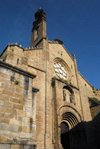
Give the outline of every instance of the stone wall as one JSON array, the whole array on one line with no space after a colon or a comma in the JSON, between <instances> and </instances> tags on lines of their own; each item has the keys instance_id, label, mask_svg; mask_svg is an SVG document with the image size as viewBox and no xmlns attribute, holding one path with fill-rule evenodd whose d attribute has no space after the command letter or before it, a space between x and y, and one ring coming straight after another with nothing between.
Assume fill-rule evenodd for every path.
<instances>
[{"instance_id":1,"label":"stone wall","mask_svg":"<svg viewBox=\"0 0 100 149\"><path fill-rule=\"evenodd\" d=\"M8 45L4 52L2 53L1 57L5 63L1 62L3 65L0 69L0 91L1 117L0 126L1 128L0 133L3 138L5 137L4 142L1 138L1 143L9 143L8 140L9 139L11 143L19 145L22 142L33 145L37 143L37 149L43 147L52 148L56 148L59 143L60 145L60 125L62 121L62 116L64 112L74 113L72 114L77 118L73 120L79 122L83 119L84 121L88 121L92 119L90 110L89 106L88 97L96 96L93 93L92 87L81 74L78 73L78 78L77 75L74 60L66 50L63 45L59 44L56 42L49 42L47 38L43 40L44 47L42 48L25 49L20 46L16 45ZM67 76L66 81L72 84L71 89L74 94L74 102L69 104L68 100L64 101L63 96L63 88L67 84L56 79L56 83L55 88L52 87L51 82L53 77L60 78L55 74L54 63L57 61L63 63L66 68L67 72ZM71 93L67 92L68 96ZM34 74L36 76L34 79ZM65 96L69 98L71 97ZM75 125L77 124L75 121ZM70 129L72 128L70 125Z\"/></svg>"},{"instance_id":2,"label":"stone wall","mask_svg":"<svg viewBox=\"0 0 100 149\"><path fill-rule=\"evenodd\" d=\"M32 95L34 99L35 101L36 99L36 104L35 109L37 111L32 114L34 115L36 122L35 120L34 127L36 127L36 139L38 143L37 144L37 148L40 148L44 146L45 128L45 104L46 96L45 98L46 92L46 82L45 84L46 78L46 61L48 56L48 52L47 52L41 48L28 49L24 49L21 47L17 45L8 45L6 49L4 53L2 53L1 58L3 59L4 55L5 57L5 53L6 51L7 56L5 60L6 63L11 64L16 67L24 71L26 71L32 74L35 74L36 76L32 82L33 83L32 86L39 89L39 91L36 95ZM13 57L9 57L9 52L11 52L13 53ZM27 78L26 81L27 83ZM13 52L12 50L13 48ZM33 105L34 107L34 104Z\"/></svg>"},{"instance_id":3,"label":"stone wall","mask_svg":"<svg viewBox=\"0 0 100 149\"><path fill-rule=\"evenodd\" d=\"M93 118L97 117L96 116L100 111L100 105L98 105L90 108L92 117Z\"/></svg>"},{"instance_id":4,"label":"stone wall","mask_svg":"<svg viewBox=\"0 0 100 149\"><path fill-rule=\"evenodd\" d=\"M33 81L32 81L35 76L35 75L29 73L23 70L19 69L18 68L8 64L1 61L0 62L0 144L1 142L0 147L5 148L7 147L10 148L10 146L9 144L13 144L11 146L11 148L14 148L14 143L15 144L36 144L35 132L36 130L34 123L35 123L35 118L32 114L35 112L32 104L34 101L32 94L34 94L34 88L32 93L32 85ZM17 147L15 147L16 149L21 147L18 147L20 145L16 145ZM2 144L5 143L6 145Z\"/></svg>"},{"instance_id":5,"label":"stone wall","mask_svg":"<svg viewBox=\"0 0 100 149\"><path fill-rule=\"evenodd\" d=\"M11 144L0 144L0 148L3 149L35 149L37 147L34 145L17 145L13 144L15 145Z\"/></svg>"},{"instance_id":6,"label":"stone wall","mask_svg":"<svg viewBox=\"0 0 100 149\"><path fill-rule=\"evenodd\" d=\"M83 121L88 121L92 120L91 113L90 111L88 98L92 96L93 94L91 85L84 79L84 76L83 78L81 74L78 74L79 84L80 95L81 101L82 110L83 116Z\"/></svg>"}]
</instances>

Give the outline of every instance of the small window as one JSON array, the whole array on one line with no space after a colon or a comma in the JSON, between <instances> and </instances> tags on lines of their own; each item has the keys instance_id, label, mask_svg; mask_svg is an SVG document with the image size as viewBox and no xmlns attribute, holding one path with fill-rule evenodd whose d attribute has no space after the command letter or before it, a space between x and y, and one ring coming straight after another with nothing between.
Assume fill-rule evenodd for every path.
<instances>
[{"instance_id":1,"label":"small window","mask_svg":"<svg viewBox=\"0 0 100 149\"><path fill-rule=\"evenodd\" d=\"M66 94L64 88L63 91L63 101L66 101Z\"/></svg>"},{"instance_id":2,"label":"small window","mask_svg":"<svg viewBox=\"0 0 100 149\"><path fill-rule=\"evenodd\" d=\"M10 80L13 82L14 80L14 76L11 76Z\"/></svg>"},{"instance_id":3,"label":"small window","mask_svg":"<svg viewBox=\"0 0 100 149\"><path fill-rule=\"evenodd\" d=\"M39 28L38 26L34 32L34 39L35 41L38 37L39 33Z\"/></svg>"},{"instance_id":4,"label":"small window","mask_svg":"<svg viewBox=\"0 0 100 149\"><path fill-rule=\"evenodd\" d=\"M36 28L37 34L37 38L39 34L39 27Z\"/></svg>"},{"instance_id":5,"label":"small window","mask_svg":"<svg viewBox=\"0 0 100 149\"><path fill-rule=\"evenodd\" d=\"M17 60L17 65L19 62L19 57Z\"/></svg>"}]
</instances>

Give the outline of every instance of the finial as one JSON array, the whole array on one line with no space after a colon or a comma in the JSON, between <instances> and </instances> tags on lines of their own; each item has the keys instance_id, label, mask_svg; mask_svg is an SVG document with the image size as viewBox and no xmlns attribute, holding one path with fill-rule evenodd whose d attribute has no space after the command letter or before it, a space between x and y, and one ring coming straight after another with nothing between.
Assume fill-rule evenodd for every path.
<instances>
[{"instance_id":1,"label":"finial","mask_svg":"<svg viewBox=\"0 0 100 149\"><path fill-rule=\"evenodd\" d=\"M73 53L73 59L75 59L75 53Z\"/></svg>"},{"instance_id":2,"label":"finial","mask_svg":"<svg viewBox=\"0 0 100 149\"><path fill-rule=\"evenodd\" d=\"M19 47L22 47L22 45L19 45Z\"/></svg>"},{"instance_id":3,"label":"finial","mask_svg":"<svg viewBox=\"0 0 100 149\"><path fill-rule=\"evenodd\" d=\"M17 42L14 44L17 45Z\"/></svg>"}]
</instances>

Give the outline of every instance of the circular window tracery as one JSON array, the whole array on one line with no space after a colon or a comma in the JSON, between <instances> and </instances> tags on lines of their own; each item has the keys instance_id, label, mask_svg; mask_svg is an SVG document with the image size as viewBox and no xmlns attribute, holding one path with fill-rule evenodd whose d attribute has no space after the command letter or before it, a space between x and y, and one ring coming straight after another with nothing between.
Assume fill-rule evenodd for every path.
<instances>
[{"instance_id":1,"label":"circular window tracery","mask_svg":"<svg viewBox=\"0 0 100 149\"><path fill-rule=\"evenodd\" d=\"M63 79L66 79L67 75L67 72L65 67L60 63L56 63L55 65L54 63L55 72L57 76Z\"/></svg>"}]
</instances>

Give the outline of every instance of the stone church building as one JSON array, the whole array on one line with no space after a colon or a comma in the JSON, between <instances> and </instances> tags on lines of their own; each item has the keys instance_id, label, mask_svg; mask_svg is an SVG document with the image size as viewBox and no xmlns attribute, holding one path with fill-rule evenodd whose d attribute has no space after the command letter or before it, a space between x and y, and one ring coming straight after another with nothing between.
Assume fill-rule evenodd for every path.
<instances>
[{"instance_id":1,"label":"stone church building","mask_svg":"<svg viewBox=\"0 0 100 149\"><path fill-rule=\"evenodd\" d=\"M100 90L93 87L91 85L79 72L77 68L77 64L76 60L75 55L71 56L63 45L63 42L59 39L55 39L54 41L50 41L46 36L46 16L45 12L40 8L35 14L35 20L33 24L31 39L31 44L29 48L24 48L16 43L7 45L3 51L0 56L0 149L64 149L87 149L93 146L93 142L94 138L90 139L90 134L94 134L92 125L94 125L93 121L95 117L99 112ZM96 149L96 146L93 148Z\"/></svg>"}]
</instances>

